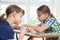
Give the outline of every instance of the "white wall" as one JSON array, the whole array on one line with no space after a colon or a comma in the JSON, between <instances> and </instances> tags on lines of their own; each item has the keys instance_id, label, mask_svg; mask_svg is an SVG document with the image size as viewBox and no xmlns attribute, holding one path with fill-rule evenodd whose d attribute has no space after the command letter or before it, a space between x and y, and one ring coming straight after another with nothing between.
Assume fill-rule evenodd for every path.
<instances>
[{"instance_id":1,"label":"white wall","mask_svg":"<svg viewBox=\"0 0 60 40\"><path fill-rule=\"evenodd\" d=\"M60 0L55 0L54 8L56 15L56 17L60 24Z\"/></svg>"}]
</instances>

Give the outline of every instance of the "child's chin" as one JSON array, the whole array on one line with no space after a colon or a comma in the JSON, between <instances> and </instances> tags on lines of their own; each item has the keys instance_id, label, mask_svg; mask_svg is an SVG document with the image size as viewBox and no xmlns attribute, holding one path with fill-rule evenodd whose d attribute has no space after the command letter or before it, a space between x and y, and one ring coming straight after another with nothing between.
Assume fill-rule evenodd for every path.
<instances>
[{"instance_id":1,"label":"child's chin","mask_svg":"<svg viewBox=\"0 0 60 40\"><path fill-rule=\"evenodd\" d=\"M43 20L38 20L41 21Z\"/></svg>"}]
</instances>

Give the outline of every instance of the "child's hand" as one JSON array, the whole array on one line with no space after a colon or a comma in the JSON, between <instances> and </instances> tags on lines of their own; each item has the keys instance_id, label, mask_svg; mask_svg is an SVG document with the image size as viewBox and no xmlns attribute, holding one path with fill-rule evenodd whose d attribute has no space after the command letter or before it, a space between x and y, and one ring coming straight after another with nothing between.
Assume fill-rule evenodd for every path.
<instances>
[{"instance_id":1,"label":"child's hand","mask_svg":"<svg viewBox=\"0 0 60 40\"><path fill-rule=\"evenodd\" d=\"M27 27L27 28L29 32L33 32L35 30L31 27Z\"/></svg>"},{"instance_id":2,"label":"child's hand","mask_svg":"<svg viewBox=\"0 0 60 40\"><path fill-rule=\"evenodd\" d=\"M27 32L26 27L21 27L20 31L21 29L21 31L19 35L19 40L22 40L24 36Z\"/></svg>"},{"instance_id":3,"label":"child's hand","mask_svg":"<svg viewBox=\"0 0 60 40\"><path fill-rule=\"evenodd\" d=\"M14 29L19 30L20 28L21 27L15 24L12 25Z\"/></svg>"},{"instance_id":4,"label":"child's hand","mask_svg":"<svg viewBox=\"0 0 60 40\"><path fill-rule=\"evenodd\" d=\"M25 27L21 27L21 29L20 29L22 34L26 34L27 32L27 28Z\"/></svg>"},{"instance_id":5,"label":"child's hand","mask_svg":"<svg viewBox=\"0 0 60 40\"><path fill-rule=\"evenodd\" d=\"M32 25L27 24L24 26L28 27L32 27Z\"/></svg>"},{"instance_id":6,"label":"child's hand","mask_svg":"<svg viewBox=\"0 0 60 40\"><path fill-rule=\"evenodd\" d=\"M28 31L31 32L35 31L34 30L31 25L26 24L25 26L26 26Z\"/></svg>"}]
</instances>

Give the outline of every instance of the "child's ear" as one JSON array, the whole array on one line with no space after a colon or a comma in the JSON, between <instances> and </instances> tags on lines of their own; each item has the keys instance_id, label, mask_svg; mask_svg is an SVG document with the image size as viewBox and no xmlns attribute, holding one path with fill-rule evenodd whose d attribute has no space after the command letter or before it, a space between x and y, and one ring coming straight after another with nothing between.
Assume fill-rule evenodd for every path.
<instances>
[{"instance_id":1,"label":"child's ear","mask_svg":"<svg viewBox=\"0 0 60 40\"><path fill-rule=\"evenodd\" d=\"M16 11L13 12L13 17L17 16L16 15Z\"/></svg>"}]
</instances>

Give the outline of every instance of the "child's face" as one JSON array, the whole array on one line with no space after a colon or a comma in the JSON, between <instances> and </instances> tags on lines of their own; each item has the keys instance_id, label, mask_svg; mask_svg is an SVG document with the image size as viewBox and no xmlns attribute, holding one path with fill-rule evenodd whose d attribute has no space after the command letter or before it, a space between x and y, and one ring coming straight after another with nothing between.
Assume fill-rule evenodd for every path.
<instances>
[{"instance_id":1,"label":"child's face","mask_svg":"<svg viewBox=\"0 0 60 40\"><path fill-rule=\"evenodd\" d=\"M18 24L21 22L23 14L20 12L18 13L16 13L15 16L15 23Z\"/></svg>"},{"instance_id":2,"label":"child's face","mask_svg":"<svg viewBox=\"0 0 60 40\"><path fill-rule=\"evenodd\" d=\"M43 21L47 19L46 18L48 17L48 14L46 13L44 14L43 12L39 11L37 11L37 13L39 21Z\"/></svg>"}]
</instances>

